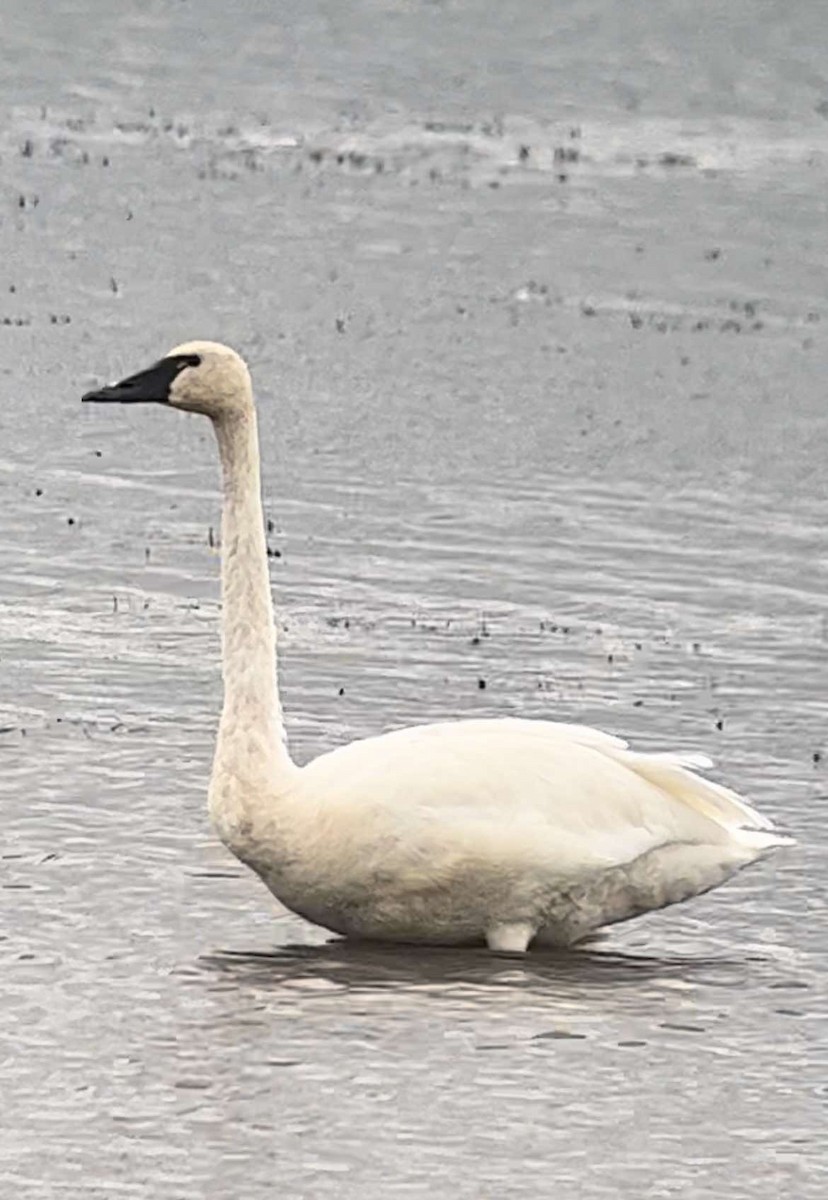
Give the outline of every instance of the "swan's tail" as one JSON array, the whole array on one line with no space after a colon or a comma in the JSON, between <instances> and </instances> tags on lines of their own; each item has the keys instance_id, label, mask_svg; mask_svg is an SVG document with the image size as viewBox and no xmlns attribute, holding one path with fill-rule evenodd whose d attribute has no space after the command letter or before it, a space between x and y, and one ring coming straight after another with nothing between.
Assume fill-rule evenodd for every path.
<instances>
[{"instance_id":1,"label":"swan's tail","mask_svg":"<svg viewBox=\"0 0 828 1200\"><path fill-rule=\"evenodd\" d=\"M690 754L646 754L627 751L624 755L624 762L640 776L689 807L700 813L726 830L733 841L750 853L751 857L757 857L779 846L795 843L794 838L776 829L772 821L730 789L700 776L696 771L712 767L712 761L704 755Z\"/></svg>"},{"instance_id":2,"label":"swan's tail","mask_svg":"<svg viewBox=\"0 0 828 1200\"><path fill-rule=\"evenodd\" d=\"M498 729L504 732L517 727L525 734L546 738L556 736L590 747L619 762L675 800L702 815L726 831L734 849L741 851L748 862L779 846L795 844L794 838L776 829L774 823L733 791L698 774L714 765L706 755L689 752L667 753L642 753L633 751L623 739L580 724L540 722L517 718L507 718L497 722ZM478 724L488 730L493 723L481 720Z\"/></svg>"}]
</instances>

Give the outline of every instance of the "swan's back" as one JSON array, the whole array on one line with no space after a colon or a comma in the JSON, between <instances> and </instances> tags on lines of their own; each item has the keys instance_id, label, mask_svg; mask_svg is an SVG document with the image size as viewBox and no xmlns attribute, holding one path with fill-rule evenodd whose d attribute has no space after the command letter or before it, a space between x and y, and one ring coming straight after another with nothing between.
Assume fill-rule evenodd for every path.
<instances>
[{"instance_id":1,"label":"swan's back","mask_svg":"<svg viewBox=\"0 0 828 1200\"><path fill-rule=\"evenodd\" d=\"M301 772L301 789L325 798L332 807L360 799L398 811L402 819L408 810L473 810L468 816L535 819L557 830L604 840L657 830L680 839L717 839L757 834L756 847L778 842L771 822L729 789L699 776L695 770L712 765L703 755L651 754L633 752L623 740L586 726L511 718L495 720L479 719L416 726L351 743L313 760Z\"/></svg>"}]
</instances>

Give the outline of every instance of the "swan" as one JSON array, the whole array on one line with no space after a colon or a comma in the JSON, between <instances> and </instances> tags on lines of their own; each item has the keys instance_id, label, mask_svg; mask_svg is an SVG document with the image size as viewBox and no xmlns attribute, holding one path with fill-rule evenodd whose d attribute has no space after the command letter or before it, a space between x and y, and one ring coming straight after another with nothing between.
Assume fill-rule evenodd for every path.
<instances>
[{"instance_id":1,"label":"swan","mask_svg":"<svg viewBox=\"0 0 828 1200\"><path fill-rule=\"evenodd\" d=\"M224 698L208 795L210 819L224 845L257 874L282 904L315 924L347 937L437 945L486 944L491 951L519 954L535 946L571 946L605 926L703 894L776 847L791 841L735 793L694 773L713 764L701 755L635 752L621 739L585 726L526 719L465 719L400 729L343 745L300 767L289 756L278 692L275 633L260 490L260 456L251 377L243 358L221 343L197 341L179 345L146 370L82 396L87 403L154 403L210 417L217 440L223 479L221 594Z\"/></svg>"}]
</instances>

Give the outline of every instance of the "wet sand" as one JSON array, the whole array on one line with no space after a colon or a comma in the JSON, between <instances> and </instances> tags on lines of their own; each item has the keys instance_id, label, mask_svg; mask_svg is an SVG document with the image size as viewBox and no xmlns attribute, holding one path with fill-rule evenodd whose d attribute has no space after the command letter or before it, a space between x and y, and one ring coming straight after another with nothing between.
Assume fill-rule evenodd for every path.
<instances>
[{"instance_id":1,"label":"wet sand","mask_svg":"<svg viewBox=\"0 0 828 1200\"><path fill-rule=\"evenodd\" d=\"M151 4L119 16L98 0L80 0L70 11L5 13L0 242L0 800L4 821L0 866L0 1195L34 1198L420 1197L821 1199L825 1195L826 1003L826 476L828 88L822 6L772 7L663 4L640 25L608 3L528 4L496 14L483 3L296 5ZM510 963L475 953L350 948L286 913L219 845L206 823L205 792L219 703L216 462L208 427L164 412L85 412L79 394L193 335L231 341L251 360L258 388L284 700L297 759L386 727L449 716L522 714L588 722L652 748L696 748L800 842L711 896L616 929L599 952Z\"/></svg>"}]
</instances>

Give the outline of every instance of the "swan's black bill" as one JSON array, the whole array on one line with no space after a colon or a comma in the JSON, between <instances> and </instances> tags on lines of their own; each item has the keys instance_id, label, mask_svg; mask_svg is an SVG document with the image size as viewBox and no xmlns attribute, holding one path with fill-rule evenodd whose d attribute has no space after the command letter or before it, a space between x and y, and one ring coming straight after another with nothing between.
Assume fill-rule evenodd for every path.
<instances>
[{"instance_id":1,"label":"swan's black bill","mask_svg":"<svg viewBox=\"0 0 828 1200\"><path fill-rule=\"evenodd\" d=\"M82 396L82 402L113 403L156 403L165 404L169 402L170 389L174 380L184 368L198 366L201 360L198 355L191 354L164 358L145 370L116 383L87 393Z\"/></svg>"}]
</instances>

